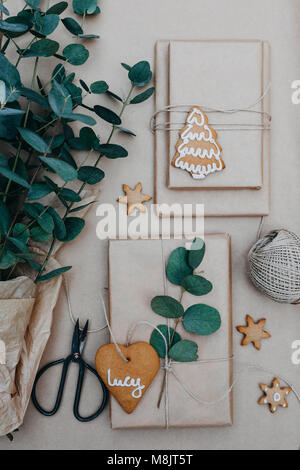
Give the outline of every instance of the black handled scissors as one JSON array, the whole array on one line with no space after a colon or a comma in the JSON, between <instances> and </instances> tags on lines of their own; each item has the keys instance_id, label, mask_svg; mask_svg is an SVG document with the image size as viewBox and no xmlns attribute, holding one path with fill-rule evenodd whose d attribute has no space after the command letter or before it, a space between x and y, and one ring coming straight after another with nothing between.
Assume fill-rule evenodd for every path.
<instances>
[{"instance_id":1,"label":"black handled scissors","mask_svg":"<svg viewBox=\"0 0 300 470\"><path fill-rule=\"evenodd\" d=\"M77 320L73 334L71 354L65 358L49 363L40 370L37 375L33 386L32 395L33 404L40 413L46 416L53 416L59 409L62 399L68 369L71 362L77 363L79 366L79 372L75 397L73 411L75 418L82 422L88 422L93 420L101 414L107 402L108 394L106 387L95 369L93 368L82 359L82 353L85 345L88 328L88 320L82 330L79 328L79 320ZM39 380L44 373L50 368L63 363L63 367L59 387L57 396L54 408L50 411L43 409L38 402L36 396L36 388ZM99 409L95 413L88 417L81 417L79 413L79 406L85 371L86 368L95 375L100 383L102 388L103 397L101 405Z\"/></svg>"}]
</instances>

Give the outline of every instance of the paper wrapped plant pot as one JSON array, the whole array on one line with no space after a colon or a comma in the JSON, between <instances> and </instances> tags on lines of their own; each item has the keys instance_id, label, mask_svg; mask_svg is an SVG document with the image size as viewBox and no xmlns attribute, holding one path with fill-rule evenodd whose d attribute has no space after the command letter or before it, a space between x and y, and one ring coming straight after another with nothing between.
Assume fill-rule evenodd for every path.
<instances>
[{"instance_id":1,"label":"paper wrapped plant pot","mask_svg":"<svg viewBox=\"0 0 300 470\"><path fill-rule=\"evenodd\" d=\"M274 230L256 242L249 252L248 256L249 270L249 276L255 286L264 294L276 302L294 304L300 304L300 238L295 234L283 229L281 230Z\"/></svg>"},{"instance_id":2,"label":"paper wrapped plant pot","mask_svg":"<svg viewBox=\"0 0 300 470\"><path fill-rule=\"evenodd\" d=\"M41 358L50 335L53 313L58 297L62 281L61 277L54 278L46 282L35 285L33 281L27 276L20 276L13 280L0 282L0 336L1 344L5 346L5 363L0 363L0 437L16 430L23 422L25 414L30 398L33 384ZM60 268L59 264L52 258L49 264L49 270Z\"/></svg>"}]
</instances>

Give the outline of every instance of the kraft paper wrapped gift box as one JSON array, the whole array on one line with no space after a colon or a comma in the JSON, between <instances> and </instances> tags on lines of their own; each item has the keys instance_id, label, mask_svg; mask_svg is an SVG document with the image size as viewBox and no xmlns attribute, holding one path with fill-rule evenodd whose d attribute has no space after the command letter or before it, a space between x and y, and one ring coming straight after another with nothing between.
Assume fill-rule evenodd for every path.
<instances>
[{"instance_id":1,"label":"kraft paper wrapped gift box","mask_svg":"<svg viewBox=\"0 0 300 470\"><path fill-rule=\"evenodd\" d=\"M232 383L232 338L231 278L230 238L227 234L214 234L205 236L206 254L201 266L205 276L213 283L213 291L204 297L196 297L185 292L183 300L185 308L196 303L206 303L218 309L221 315L222 323L220 330L210 336L200 336L186 332L181 326L177 329L183 338L196 341L199 347L199 359L216 359L216 362L174 364L173 367L181 382L201 400L219 402L212 405L204 405L192 399L170 372L168 376L168 419L170 427L230 426L233 422L232 393L229 389ZM172 240L111 240L109 247L109 289L110 323L117 342L121 344L126 344L128 331L139 321L145 320L155 325L166 324L166 319L155 314L152 310L150 304L152 298L157 295L164 295L165 266L171 251L180 246L185 246L186 240L170 239ZM164 373L161 369L137 407L132 414L127 414L112 396L111 401L111 425L113 429L148 428L166 428L166 404L164 396L159 409L157 404ZM144 341L149 342L153 328L143 325L138 325L131 342ZM180 288L166 282L166 294L179 298ZM217 361L222 358L229 360ZM224 400L218 401L223 396Z\"/></svg>"},{"instance_id":2,"label":"kraft paper wrapped gift box","mask_svg":"<svg viewBox=\"0 0 300 470\"><path fill-rule=\"evenodd\" d=\"M169 105L187 104L223 108L245 108L255 103L268 89L270 82L270 45L264 41L163 41L156 42L156 112ZM160 130L155 131L155 168L154 201L159 205L158 212L160 216L167 216L163 204L204 204L206 216L258 216L270 214L270 130L235 131L219 131L218 141L223 149L223 156L226 166L225 170L209 175L203 180L198 181L193 179L188 172L172 167L170 162L175 154L175 147L179 131L172 132ZM254 113L236 113L232 115L223 113L208 113L209 123L222 125L233 123L262 125L262 115ZM174 113L160 113L156 119L156 124L164 126L166 122L184 122L185 115ZM251 109L255 111L270 113L270 89L264 98ZM181 210L177 213L175 207L174 216L181 216ZM195 73L198 78L193 86L193 77ZM249 70L244 70L249 60ZM201 65L205 73L200 74ZM194 206L193 217L197 213ZM235 74L232 69L235 63ZM188 68L189 56L191 61Z\"/></svg>"},{"instance_id":3,"label":"kraft paper wrapped gift box","mask_svg":"<svg viewBox=\"0 0 300 470\"><path fill-rule=\"evenodd\" d=\"M255 105L257 100L265 93L263 79L265 66L264 45L262 41L197 41L192 42L182 41L171 41L169 47L169 105L184 103L223 109L230 109L234 107L245 108L255 104L250 110L230 114L211 111L207 112L209 123L218 133L217 141L222 148L222 157L226 166L225 170L214 173L202 180L194 180L189 173L169 165L169 188L192 188L197 189L210 188L237 189L241 188L260 189L263 183L262 164L265 150L263 146L263 131L254 128L264 123L263 113L264 109L264 99ZM169 140L170 148L169 152L170 164L175 154L175 146L178 139L178 131L169 132ZM170 113L171 121L185 121L186 115L182 113ZM184 74L184 87L181 81Z\"/></svg>"}]
</instances>

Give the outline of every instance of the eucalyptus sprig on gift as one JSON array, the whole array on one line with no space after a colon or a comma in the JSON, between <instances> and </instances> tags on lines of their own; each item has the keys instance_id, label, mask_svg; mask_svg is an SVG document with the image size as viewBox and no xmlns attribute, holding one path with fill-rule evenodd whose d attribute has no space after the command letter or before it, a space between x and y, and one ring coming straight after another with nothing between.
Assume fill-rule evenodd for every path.
<instances>
[{"instance_id":1,"label":"eucalyptus sprig on gift","mask_svg":"<svg viewBox=\"0 0 300 470\"><path fill-rule=\"evenodd\" d=\"M221 318L219 312L214 308L203 303L194 304L185 310L182 303L184 293L187 292L195 296L203 296L212 291L213 287L212 283L201 275L196 271L202 262L205 254L205 244L203 240L199 238L195 238L193 242L190 251L183 247L179 247L172 252L169 258L166 273L168 280L173 284L181 287L181 295L179 300L169 296L157 296L152 299L151 304L152 310L157 314L163 317L173 320L172 328L165 325L157 325L162 335L157 330L153 330L150 341L150 343L155 349L160 357L165 359L167 352L168 359L178 362L192 362L197 360L198 345L194 341L182 339L176 330L180 322L187 332L203 336L211 335L217 331L221 325ZM159 406L164 388L165 378L164 379L158 405ZM166 343L169 348L166 352ZM162 334L167 342L163 340Z\"/></svg>"},{"instance_id":2,"label":"eucalyptus sprig on gift","mask_svg":"<svg viewBox=\"0 0 300 470\"><path fill-rule=\"evenodd\" d=\"M45 269L57 241L70 242L79 235L85 224L84 219L76 214L87 206L80 203L85 185L94 185L103 180L105 174L98 166L103 157L114 159L128 157L127 149L111 142L116 131L129 135L136 135L132 131L123 126L122 117L127 106L141 103L153 95L154 87L140 91L152 80L152 73L148 62L142 61L131 67L126 64L121 65L127 70L130 85L127 96L121 97L112 91L102 77L89 85L84 79L76 79L74 71L68 71L68 65L81 66L89 59L89 49L79 41L99 38L99 34L89 34L86 30L86 17L101 13L97 0L72 0L73 12L80 17L80 22L70 17L60 17L68 7L68 2L62 1L52 5L48 1L46 10L42 9L40 0L24 0L24 8L12 17L5 5L0 1L0 139L1 143L0 166L0 271L2 280L13 278L19 263L28 263L36 272L36 281L45 281L68 270L70 266L45 274ZM39 242L48 249L43 264L38 264L30 250L31 242ZM110 126L109 138L103 143L93 128L98 120ZM58 32L56 40L52 37L61 23L72 35L69 44L60 44ZM49 57L57 59L57 63L46 82L41 79L40 69L47 69ZM121 107L117 113L98 102L101 95L108 97ZM23 65L28 61L32 61L32 78L29 86L23 77ZM88 152L83 163L77 164L73 152L78 150ZM84 124L76 137L70 124L75 122ZM86 98L93 95L96 104L92 106L86 103ZM79 189L68 186L79 180ZM21 47L19 41L22 36L22 45L28 37L27 45ZM7 55L16 57L14 61L8 60ZM57 203L62 207L57 212ZM88 161L96 155L90 164Z\"/></svg>"}]
</instances>

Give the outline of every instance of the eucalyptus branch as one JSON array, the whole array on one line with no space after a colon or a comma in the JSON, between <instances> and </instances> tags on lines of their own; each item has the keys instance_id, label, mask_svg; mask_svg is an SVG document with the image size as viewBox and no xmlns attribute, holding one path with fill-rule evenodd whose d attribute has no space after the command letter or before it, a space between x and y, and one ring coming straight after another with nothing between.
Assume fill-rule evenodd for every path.
<instances>
[{"instance_id":1,"label":"eucalyptus branch","mask_svg":"<svg viewBox=\"0 0 300 470\"><path fill-rule=\"evenodd\" d=\"M163 359L167 357L169 361L184 362L192 362L197 360L198 345L193 341L181 339L181 335L176 332L179 323L182 323L183 329L193 334L206 336L214 333L221 327L221 320L219 312L215 309L203 303L192 305L185 310L183 304L183 297L186 292L195 296L202 296L207 294L211 291L213 287L210 281L199 275L196 270L203 260L205 252L205 244L203 240L195 238L190 250L180 247L174 250L169 257L166 273L168 280L181 288L181 293L179 301L166 295L154 297L151 302L152 310L157 314L165 317L174 319L174 327L170 338L170 329L164 325L160 325L157 327L165 338L165 342L168 347L166 352L166 346L162 344L161 337L155 329L152 333L150 343L156 350L159 355ZM159 407L164 393L168 371L167 368L170 364L166 365L157 405Z\"/></svg>"},{"instance_id":2,"label":"eucalyptus branch","mask_svg":"<svg viewBox=\"0 0 300 470\"><path fill-rule=\"evenodd\" d=\"M15 150L12 159L9 151L1 157L0 173L1 177L0 224L0 278L12 278L19 262L28 262L38 273L36 281L45 280L60 274L60 270L40 276L45 269L54 249L58 234L61 242L73 240L82 230L85 221L80 217L68 217L76 201L82 200L80 196L86 185L100 182L105 176L98 166L103 156L110 158L126 157L128 153L122 146L110 143L127 105L142 103L153 94L154 88L149 88L131 99L133 91L146 86L152 79L150 64L143 60L132 67L122 64L127 71L131 86L127 97L123 99L110 91L107 83L100 79L88 86L82 79L75 82L75 72L67 74L66 65L81 66L88 60L89 52L81 40L86 16L100 13L96 0L87 0L72 3L75 14L82 17L81 25L73 18L60 18L66 7L66 2L56 3L49 15L50 0L48 0L46 12L37 0L33 4L25 2L20 14L10 15L7 9L2 8L0 14L2 20L0 38L0 87L1 93L0 116L0 138L9 143ZM100 147L100 139L92 129L98 118L113 125L106 143L107 148L100 149L95 162L89 166L87 162L91 153L95 151L95 140ZM107 92L122 105L119 116L112 110L98 104L91 108L84 101L87 95L100 95ZM52 241L41 267L28 259L28 249L32 240L44 243L51 237ZM46 83L42 84L39 78L39 57L53 57L65 63L58 62ZM64 45L49 37L61 22L72 35L71 43ZM29 57L35 57L31 84L28 88L21 78L23 59L30 60ZM41 171L46 166L65 181L61 186L49 180L41 177ZM81 147L90 150L78 166L71 151ZM68 122L84 122L78 137L74 138ZM28 40L24 49L20 48L16 39L33 33ZM59 200L65 208L62 218L55 208L55 204ZM4 54L11 41L13 47L9 50L14 54L13 62ZM68 183L77 180L81 182L77 191L67 187ZM75 111L79 106L93 113L94 117ZM52 192L56 193L44 204L40 200ZM41 159L36 167L31 165L32 157ZM63 130L62 134L56 132L59 120ZM30 108L33 102L37 105L33 113ZM93 38L98 36L85 34L85 45L87 37ZM134 134L123 127L122 133ZM52 139L47 133L54 127ZM3 34L7 39L2 48ZM25 106L20 96L27 99ZM73 145L71 140L77 141L78 145ZM23 158L24 148L28 154ZM3 20L3 11L8 18ZM52 145L54 137L57 141ZM37 80L38 88L34 85Z\"/></svg>"}]
</instances>

